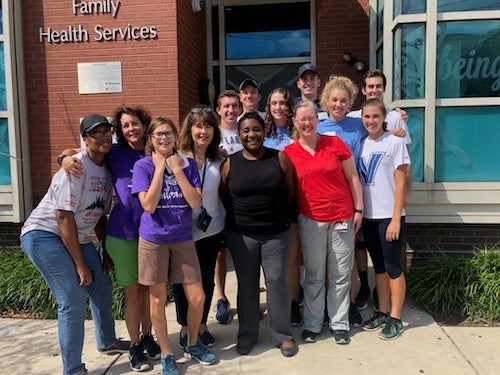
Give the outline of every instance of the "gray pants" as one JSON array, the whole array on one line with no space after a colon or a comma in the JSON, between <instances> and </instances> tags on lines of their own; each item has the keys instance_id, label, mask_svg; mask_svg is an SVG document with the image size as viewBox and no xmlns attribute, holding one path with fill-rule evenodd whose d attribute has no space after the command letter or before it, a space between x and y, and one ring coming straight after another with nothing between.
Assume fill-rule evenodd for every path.
<instances>
[{"instance_id":1,"label":"gray pants","mask_svg":"<svg viewBox=\"0 0 500 375\"><path fill-rule=\"evenodd\" d=\"M238 280L238 291L237 304L239 325L238 340L246 340L254 343L258 340L259 322L259 285L260 265L263 269L267 293L268 320L271 339L274 345L279 345L283 342L293 338L289 324L290 318L290 298L286 282L286 278L290 240L290 230L278 234L268 235L255 235L249 236L233 231L226 231L227 244L232 256Z\"/></svg>"},{"instance_id":2,"label":"gray pants","mask_svg":"<svg viewBox=\"0 0 500 375\"><path fill-rule=\"evenodd\" d=\"M354 256L354 242L355 232L352 226L352 220L348 220L348 229L344 231L335 230L335 223L320 223L301 215L298 219L298 224L305 269L304 288L304 329L317 333L321 332L323 320L325 301L325 282L326 272L328 276L328 289L326 297L329 320L329 325L332 330L349 330L349 320L348 316L350 300L349 294Z\"/></svg>"}]
</instances>

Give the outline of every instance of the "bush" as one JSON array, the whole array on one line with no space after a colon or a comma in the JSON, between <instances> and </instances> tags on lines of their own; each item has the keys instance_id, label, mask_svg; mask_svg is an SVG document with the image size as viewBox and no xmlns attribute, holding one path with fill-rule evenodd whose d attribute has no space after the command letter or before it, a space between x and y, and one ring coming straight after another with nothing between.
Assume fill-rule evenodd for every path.
<instances>
[{"instance_id":1,"label":"bush","mask_svg":"<svg viewBox=\"0 0 500 375\"><path fill-rule=\"evenodd\" d=\"M500 320L500 267L500 249L486 249L476 252L470 257L455 257L442 254L436 254L411 268L407 276L408 280L407 285L409 295L420 305L439 321L451 315L460 317L469 316L475 320Z\"/></svg>"},{"instance_id":2,"label":"bush","mask_svg":"<svg viewBox=\"0 0 500 375\"><path fill-rule=\"evenodd\" d=\"M38 271L20 249L10 250L0 249L0 313L8 312L34 318L53 319L57 317L57 303L45 281ZM113 315L115 319L123 319L124 313L123 304L124 294L123 287L117 286L113 270L110 274L113 282ZM87 316L90 318L90 311Z\"/></svg>"}]
</instances>

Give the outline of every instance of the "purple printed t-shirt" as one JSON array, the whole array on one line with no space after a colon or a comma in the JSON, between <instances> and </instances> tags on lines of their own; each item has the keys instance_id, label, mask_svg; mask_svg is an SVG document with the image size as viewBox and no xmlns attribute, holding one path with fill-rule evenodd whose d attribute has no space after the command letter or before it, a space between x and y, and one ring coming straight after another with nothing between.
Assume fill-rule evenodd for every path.
<instances>
[{"instance_id":1,"label":"purple printed t-shirt","mask_svg":"<svg viewBox=\"0 0 500 375\"><path fill-rule=\"evenodd\" d=\"M137 197L131 196L132 179L133 167L136 161L145 157L144 150L140 151L131 149L118 144L113 144L112 150L106 156L106 164L111 173L116 197L116 203L112 209L107 227L107 234L114 237L126 240L137 240L140 220L143 210Z\"/></svg>"},{"instance_id":2,"label":"purple printed t-shirt","mask_svg":"<svg viewBox=\"0 0 500 375\"><path fill-rule=\"evenodd\" d=\"M174 174L169 174L165 170L160 199L155 211L151 214L145 211L141 216L139 231L139 235L143 238L151 242L158 243L174 243L183 242L192 239L192 210L184 198L181 190L177 183ZM132 188L132 194L137 196L139 192L148 191L154 172L154 165L150 156L148 156L136 162L133 169ZM189 182L196 188L200 188L201 184L197 166L193 158L187 158L189 164L183 170Z\"/></svg>"}]
</instances>

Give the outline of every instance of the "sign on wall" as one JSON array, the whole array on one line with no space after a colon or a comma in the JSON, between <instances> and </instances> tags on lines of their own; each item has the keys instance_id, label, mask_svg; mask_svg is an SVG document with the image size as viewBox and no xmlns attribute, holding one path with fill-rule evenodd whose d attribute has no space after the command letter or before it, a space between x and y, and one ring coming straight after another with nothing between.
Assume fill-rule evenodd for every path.
<instances>
[{"instance_id":1,"label":"sign on wall","mask_svg":"<svg viewBox=\"0 0 500 375\"><path fill-rule=\"evenodd\" d=\"M121 62L95 62L91 63L78 63L78 78L79 94L115 93L122 92L122 77Z\"/></svg>"}]
</instances>

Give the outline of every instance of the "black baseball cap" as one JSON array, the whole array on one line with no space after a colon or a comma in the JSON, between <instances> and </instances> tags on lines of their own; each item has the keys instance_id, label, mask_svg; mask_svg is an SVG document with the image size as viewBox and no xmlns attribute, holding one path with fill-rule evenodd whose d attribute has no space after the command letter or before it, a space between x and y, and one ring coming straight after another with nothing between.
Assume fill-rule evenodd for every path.
<instances>
[{"instance_id":1,"label":"black baseball cap","mask_svg":"<svg viewBox=\"0 0 500 375\"><path fill-rule=\"evenodd\" d=\"M240 83L238 90L241 91L245 86L249 85L253 86L259 90L260 90L260 86L258 82L250 78L248 78L246 79Z\"/></svg>"},{"instance_id":2,"label":"black baseball cap","mask_svg":"<svg viewBox=\"0 0 500 375\"><path fill-rule=\"evenodd\" d=\"M309 63L306 63L299 67L298 72L298 78L299 78L305 73L309 71L319 76L319 71L317 67L313 64Z\"/></svg>"},{"instance_id":3,"label":"black baseball cap","mask_svg":"<svg viewBox=\"0 0 500 375\"><path fill-rule=\"evenodd\" d=\"M112 126L112 125L105 116L98 114L92 114L83 118L83 119L80 124L80 132L82 136L87 134L100 125L105 125L109 128L113 127Z\"/></svg>"}]
</instances>

